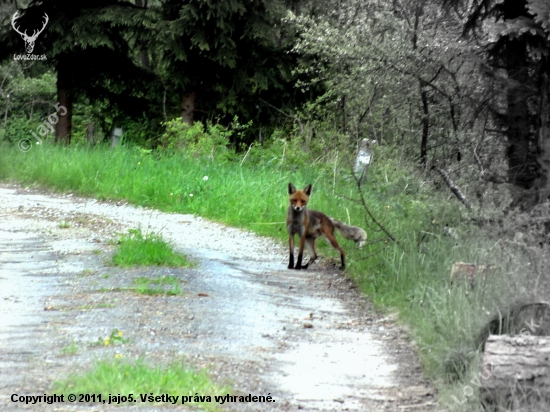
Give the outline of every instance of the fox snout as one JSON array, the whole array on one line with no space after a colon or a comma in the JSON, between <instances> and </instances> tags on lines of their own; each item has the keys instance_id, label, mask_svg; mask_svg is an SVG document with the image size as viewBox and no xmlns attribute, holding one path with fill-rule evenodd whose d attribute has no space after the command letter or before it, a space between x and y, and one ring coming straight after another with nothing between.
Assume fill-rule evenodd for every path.
<instances>
[{"instance_id":1,"label":"fox snout","mask_svg":"<svg viewBox=\"0 0 550 412\"><path fill-rule=\"evenodd\" d=\"M297 212L301 212L304 208L304 206L292 205L293 210Z\"/></svg>"}]
</instances>

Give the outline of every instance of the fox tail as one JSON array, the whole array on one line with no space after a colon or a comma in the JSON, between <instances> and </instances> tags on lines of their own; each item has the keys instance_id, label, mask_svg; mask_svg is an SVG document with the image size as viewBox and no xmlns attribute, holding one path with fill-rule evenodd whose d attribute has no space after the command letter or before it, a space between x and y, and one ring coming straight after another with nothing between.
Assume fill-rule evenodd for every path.
<instances>
[{"instance_id":1,"label":"fox tail","mask_svg":"<svg viewBox=\"0 0 550 412\"><path fill-rule=\"evenodd\" d=\"M332 218L330 219L335 228L339 230L343 237L346 239L352 240L356 242L358 247L359 248L363 247L367 239L367 233L362 228L354 226L347 225L342 222Z\"/></svg>"}]
</instances>

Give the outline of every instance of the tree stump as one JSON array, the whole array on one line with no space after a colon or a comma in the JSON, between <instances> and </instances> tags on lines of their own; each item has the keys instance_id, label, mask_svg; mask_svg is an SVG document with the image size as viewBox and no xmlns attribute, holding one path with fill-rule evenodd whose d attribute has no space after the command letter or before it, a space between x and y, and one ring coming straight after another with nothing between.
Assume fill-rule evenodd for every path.
<instances>
[{"instance_id":1,"label":"tree stump","mask_svg":"<svg viewBox=\"0 0 550 412\"><path fill-rule=\"evenodd\" d=\"M87 137L87 141L90 145L94 144L94 125L93 123L89 123L87 127L86 133Z\"/></svg>"},{"instance_id":2,"label":"tree stump","mask_svg":"<svg viewBox=\"0 0 550 412\"><path fill-rule=\"evenodd\" d=\"M460 262L456 262L452 264L450 277L451 281L451 285L453 285L455 281L467 281L473 289L475 286L476 282L479 282L478 278L479 279L484 282L486 280L487 274L491 271L492 267L487 265L482 265Z\"/></svg>"},{"instance_id":3,"label":"tree stump","mask_svg":"<svg viewBox=\"0 0 550 412\"><path fill-rule=\"evenodd\" d=\"M483 360L482 370L479 374L481 382L481 395L484 405L496 405L517 410L527 405L538 405L550 403L550 338L525 334L516 336L504 335L491 335L487 340Z\"/></svg>"},{"instance_id":4,"label":"tree stump","mask_svg":"<svg viewBox=\"0 0 550 412\"><path fill-rule=\"evenodd\" d=\"M118 146L120 140L123 134L123 129L120 127L113 126L111 130L111 148Z\"/></svg>"}]
</instances>

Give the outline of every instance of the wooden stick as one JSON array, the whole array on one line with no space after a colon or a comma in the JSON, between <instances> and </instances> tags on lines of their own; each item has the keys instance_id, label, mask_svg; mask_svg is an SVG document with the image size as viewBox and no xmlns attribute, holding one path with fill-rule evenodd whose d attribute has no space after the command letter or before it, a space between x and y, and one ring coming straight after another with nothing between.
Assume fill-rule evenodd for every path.
<instances>
[{"instance_id":1,"label":"wooden stick","mask_svg":"<svg viewBox=\"0 0 550 412\"><path fill-rule=\"evenodd\" d=\"M452 180L450 178L447 172L437 166L435 166L435 168L441 176L444 181L451 191L459 200L459 201L465 205L467 209L471 211L472 209L470 204L465 197L458 186L456 186Z\"/></svg>"}]
</instances>

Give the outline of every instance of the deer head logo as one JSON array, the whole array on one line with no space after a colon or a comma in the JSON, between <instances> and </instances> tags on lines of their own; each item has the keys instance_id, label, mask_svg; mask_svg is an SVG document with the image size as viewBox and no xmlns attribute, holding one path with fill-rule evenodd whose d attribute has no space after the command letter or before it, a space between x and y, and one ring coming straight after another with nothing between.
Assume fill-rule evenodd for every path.
<instances>
[{"instance_id":1,"label":"deer head logo","mask_svg":"<svg viewBox=\"0 0 550 412\"><path fill-rule=\"evenodd\" d=\"M27 31L21 32L17 26L16 28L16 21L18 17L18 11L16 11L12 18L11 24L13 28L17 33L21 35L22 38L25 42L27 53L30 54L32 53L34 48L35 42L38 36L45 28L49 20L48 14L44 13L45 20L41 29L39 30L34 30L31 36L27 35Z\"/></svg>"}]
</instances>

